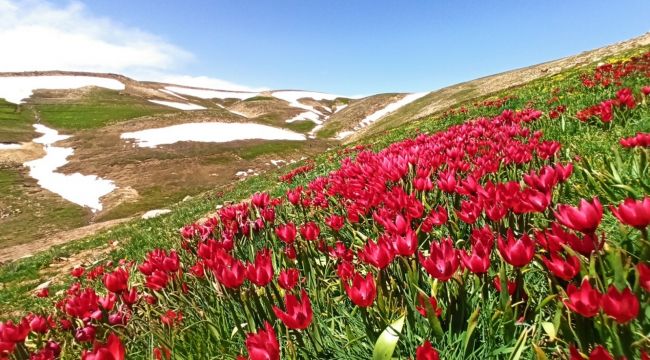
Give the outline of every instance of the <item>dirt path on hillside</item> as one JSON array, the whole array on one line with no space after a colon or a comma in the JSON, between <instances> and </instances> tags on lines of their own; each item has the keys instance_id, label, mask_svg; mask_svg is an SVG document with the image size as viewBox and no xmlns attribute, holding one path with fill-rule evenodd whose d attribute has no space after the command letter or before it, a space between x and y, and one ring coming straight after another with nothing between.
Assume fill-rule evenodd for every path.
<instances>
[{"instance_id":1,"label":"dirt path on hillside","mask_svg":"<svg viewBox=\"0 0 650 360\"><path fill-rule=\"evenodd\" d=\"M56 245L61 245L72 241L81 239L85 237L110 228L119 224L122 224L134 218L132 217L113 220L97 223L74 229L57 233L42 240L8 247L0 250L0 264L8 263L18 259L31 256L38 252L44 251Z\"/></svg>"}]
</instances>

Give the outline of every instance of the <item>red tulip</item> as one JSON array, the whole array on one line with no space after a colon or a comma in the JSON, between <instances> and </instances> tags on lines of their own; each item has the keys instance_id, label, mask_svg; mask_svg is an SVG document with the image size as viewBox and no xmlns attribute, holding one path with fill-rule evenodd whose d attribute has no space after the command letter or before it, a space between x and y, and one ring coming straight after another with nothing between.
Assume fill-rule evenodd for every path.
<instances>
[{"instance_id":1,"label":"red tulip","mask_svg":"<svg viewBox=\"0 0 650 360\"><path fill-rule=\"evenodd\" d=\"M263 208L269 205L271 199L269 194L265 192L263 193L256 192L253 196L252 195L251 201L255 207L259 208Z\"/></svg>"},{"instance_id":2,"label":"red tulip","mask_svg":"<svg viewBox=\"0 0 650 360\"><path fill-rule=\"evenodd\" d=\"M490 257L491 249L486 246L481 242L476 242L472 247L469 255L463 251L460 252L461 259L463 266L475 274L481 274L486 273L490 266Z\"/></svg>"},{"instance_id":3,"label":"red tulip","mask_svg":"<svg viewBox=\"0 0 650 360\"><path fill-rule=\"evenodd\" d=\"M118 294L128 289L128 284L129 274L127 270L122 268L120 268L110 273L108 273L103 276L103 282L107 290Z\"/></svg>"},{"instance_id":4,"label":"red tulip","mask_svg":"<svg viewBox=\"0 0 650 360\"><path fill-rule=\"evenodd\" d=\"M337 274L342 281L345 282L354 276L355 272L355 271L354 267L350 261L342 261L337 267Z\"/></svg>"},{"instance_id":5,"label":"red tulip","mask_svg":"<svg viewBox=\"0 0 650 360\"><path fill-rule=\"evenodd\" d=\"M645 263L639 263L636 268L637 270L637 276L640 284L642 288L643 288L648 292L650 292L650 265L649 265Z\"/></svg>"},{"instance_id":6,"label":"red tulip","mask_svg":"<svg viewBox=\"0 0 650 360\"><path fill-rule=\"evenodd\" d=\"M572 249L586 257L589 257L592 252L600 250L603 246L605 241L603 232L602 236L600 241L595 233L589 234L584 234L581 238L576 236L569 236L567 237L569 245Z\"/></svg>"},{"instance_id":7,"label":"red tulip","mask_svg":"<svg viewBox=\"0 0 650 360\"><path fill-rule=\"evenodd\" d=\"M398 255L408 257L413 255L417 249L418 245L418 240L417 236L414 231L409 230L404 236L396 235L393 236L393 245Z\"/></svg>"},{"instance_id":8,"label":"red tulip","mask_svg":"<svg viewBox=\"0 0 650 360\"><path fill-rule=\"evenodd\" d=\"M559 222L565 226L574 230L587 234L594 233L601 221L603 213L603 208L598 198L594 197L591 202L582 199L578 207L574 207L569 205L559 205L555 215Z\"/></svg>"},{"instance_id":9,"label":"red tulip","mask_svg":"<svg viewBox=\"0 0 650 360\"><path fill-rule=\"evenodd\" d=\"M85 270L83 267L77 266L79 267L74 267L71 271L71 275L76 278L80 278L84 274Z\"/></svg>"},{"instance_id":10,"label":"red tulip","mask_svg":"<svg viewBox=\"0 0 650 360\"><path fill-rule=\"evenodd\" d=\"M312 221L310 221L301 226L300 231L301 234L304 239L310 241L317 240L320 234L320 229L316 223Z\"/></svg>"},{"instance_id":11,"label":"red tulip","mask_svg":"<svg viewBox=\"0 0 650 360\"><path fill-rule=\"evenodd\" d=\"M643 200L635 200L631 198L626 199L624 202L617 207L609 206L612 212L621 223L634 227L640 230L645 229L650 223L650 196L646 196Z\"/></svg>"},{"instance_id":12,"label":"red tulip","mask_svg":"<svg viewBox=\"0 0 650 360\"><path fill-rule=\"evenodd\" d=\"M603 346L599 345L593 349L590 353L589 356L589 360L614 360L614 358Z\"/></svg>"},{"instance_id":13,"label":"red tulip","mask_svg":"<svg viewBox=\"0 0 650 360\"><path fill-rule=\"evenodd\" d=\"M376 296L376 287L374 279L371 273L368 273L365 278L358 273L355 274L351 285L346 282L345 287L346 292L354 304L361 307L368 307L372 305Z\"/></svg>"},{"instance_id":14,"label":"red tulip","mask_svg":"<svg viewBox=\"0 0 650 360\"><path fill-rule=\"evenodd\" d=\"M454 275L460 264L458 256L458 251L454 248L450 237L442 240L439 242L432 242L430 246L430 253L428 258L424 257L420 251L418 254L418 258L420 263L431 276L442 281L447 281Z\"/></svg>"},{"instance_id":15,"label":"red tulip","mask_svg":"<svg viewBox=\"0 0 650 360\"><path fill-rule=\"evenodd\" d=\"M509 295L511 295L512 296L515 292L517 288L517 282L506 279L507 288ZM500 292L502 291L502 287L500 278L496 275L493 279L493 284L499 293Z\"/></svg>"},{"instance_id":16,"label":"red tulip","mask_svg":"<svg viewBox=\"0 0 650 360\"><path fill-rule=\"evenodd\" d=\"M625 106L629 109L633 109L636 105L634 97L630 88L623 88L618 91L616 95L618 100L620 104L620 106Z\"/></svg>"},{"instance_id":17,"label":"red tulip","mask_svg":"<svg viewBox=\"0 0 650 360\"><path fill-rule=\"evenodd\" d=\"M92 352L84 351L82 355L82 360L121 360L125 359L125 349L121 341L118 336L114 333L110 333L105 344L96 343Z\"/></svg>"},{"instance_id":18,"label":"red tulip","mask_svg":"<svg viewBox=\"0 0 650 360\"><path fill-rule=\"evenodd\" d=\"M417 310L422 316L427 317L427 309L426 302L427 300L430 304L435 316L438 317L442 314L442 309L438 307L437 301L434 296L427 297L419 293L418 300L419 306L416 307Z\"/></svg>"},{"instance_id":19,"label":"red tulip","mask_svg":"<svg viewBox=\"0 0 650 360\"><path fill-rule=\"evenodd\" d=\"M510 264L517 267L523 267L530 263L535 253L535 244L529 236L525 234L519 239L516 240L511 229L508 229L507 236L507 242L504 242L501 235L498 236L497 247L503 258Z\"/></svg>"},{"instance_id":20,"label":"red tulip","mask_svg":"<svg viewBox=\"0 0 650 360\"><path fill-rule=\"evenodd\" d=\"M166 272L160 270L156 270L150 275L146 276L146 286L154 291L158 291L166 287L169 281L169 278Z\"/></svg>"},{"instance_id":21,"label":"red tulip","mask_svg":"<svg viewBox=\"0 0 650 360\"><path fill-rule=\"evenodd\" d=\"M431 344L427 339L423 344L416 349L416 360L439 360L439 356L438 352Z\"/></svg>"},{"instance_id":22,"label":"red tulip","mask_svg":"<svg viewBox=\"0 0 650 360\"><path fill-rule=\"evenodd\" d=\"M255 261L253 264L249 264L246 269L246 276L249 281L258 286L263 287L273 280L274 272L270 251L267 249L263 249L256 254Z\"/></svg>"},{"instance_id":23,"label":"red tulip","mask_svg":"<svg viewBox=\"0 0 650 360\"><path fill-rule=\"evenodd\" d=\"M641 88L641 91L644 96L646 96L650 95L650 86L646 85Z\"/></svg>"},{"instance_id":24,"label":"red tulip","mask_svg":"<svg viewBox=\"0 0 650 360\"><path fill-rule=\"evenodd\" d=\"M358 254L360 259L365 262L372 265L378 269L382 269L389 265L393 260L395 255L391 246L387 242L384 237L380 237L376 243L371 240L368 241L362 250L360 250Z\"/></svg>"},{"instance_id":25,"label":"red tulip","mask_svg":"<svg viewBox=\"0 0 650 360\"><path fill-rule=\"evenodd\" d=\"M289 222L289 223L276 226L275 231L277 235L280 240L287 244L291 244L295 241L296 235L296 227L293 223Z\"/></svg>"},{"instance_id":26,"label":"red tulip","mask_svg":"<svg viewBox=\"0 0 650 360\"><path fill-rule=\"evenodd\" d=\"M231 259L231 261L227 263L218 264L215 269L214 272L217 279L220 283L229 288L237 288L242 285L245 279L246 268L245 267L240 260L235 259Z\"/></svg>"},{"instance_id":27,"label":"red tulip","mask_svg":"<svg viewBox=\"0 0 650 360\"><path fill-rule=\"evenodd\" d=\"M601 304L604 312L608 315L613 318L619 323L624 324L636 318L639 311L639 302L636 296L635 296L627 286L621 293L614 285L610 285L606 294L604 294L601 300Z\"/></svg>"},{"instance_id":28,"label":"red tulip","mask_svg":"<svg viewBox=\"0 0 650 360\"><path fill-rule=\"evenodd\" d=\"M334 231L339 231L344 225L345 219L343 216L337 215L331 215L325 219L326 224Z\"/></svg>"},{"instance_id":29,"label":"red tulip","mask_svg":"<svg viewBox=\"0 0 650 360\"><path fill-rule=\"evenodd\" d=\"M600 308L600 303L602 295L596 290L592 288L587 278L585 278L582 283L581 288L577 288L572 284L569 285L566 291L568 298L564 300L564 304L572 311L586 317L592 317L596 315Z\"/></svg>"},{"instance_id":30,"label":"red tulip","mask_svg":"<svg viewBox=\"0 0 650 360\"><path fill-rule=\"evenodd\" d=\"M264 325L265 330L260 329L255 333L249 333L246 338L245 345L248 351L250 360L280 360L280 346L272 326L266 321Z\"/></svg>"},{"instance_id":31,"label":"red tulip","mask_svg":"<svg viewBox=\"0 0 650 360\"><path fill-rule=\"evenodd\" d=\"M293 289L299 281L299 270L294 268L289 269L285 269L280 271L278 278L278 282L280 286L287 291Z\"/></svg>"},{"instance_id":32,"label":"red tulip","mask_svg":"<svg viewBox=\"0 0 650 360\"><path fill-rule=\"evenodd\" d=\"M310 300L304 288L301 292L300 300L295 296L291 294L287 294L285 297L285 304L286 312L283 312L278 306L273 306L273 310L276 316L290 329L306 329L311 323L313 315Z\"/></svg>"},{"instance_id":33,"label":"red tulip","mask_svg":"<svg viewBox=\"0 0 650 360\"><path fill-rule=\"evenodd\" d=\"M568 281L574 278L580 271L580 261L577 256L566 255L564 258L560 257L558 254L553 252L550 256L550 259L542 256L542 260L550 272L556 276L564 280Z\"/></svg>"}]
</instances>

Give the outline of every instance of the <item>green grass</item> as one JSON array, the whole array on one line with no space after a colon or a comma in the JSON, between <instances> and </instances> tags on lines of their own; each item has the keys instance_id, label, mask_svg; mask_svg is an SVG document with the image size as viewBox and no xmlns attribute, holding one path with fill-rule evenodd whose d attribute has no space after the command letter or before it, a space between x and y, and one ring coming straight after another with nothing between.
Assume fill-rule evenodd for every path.
<instances>
[{"instance_id":1,"label":"green grass","mask_svg":"<svg viewBox=\"0 0 650 360\"><path fill-rule=\"evenodd\" d=\"M56 195L43 190L38 189L35 180L27 177L25 168L4 167L0 169L0 209L0 213L5 213L6 217L0 219L0 248L13 245L38 241L52 233L67 230L86 225L87 211L77 205L64 200Z\"/></svg>"},{"instance_id":2,"label":"green grass","mask_svg":"<svg viewBox=\"0 0 650 360\"><path fill-rule=\"evenodd\" d=\"M94 89L80 100L51 103L44 103L41 98L33 101L34 107L40 115L43 122L55 128L65 130L77 130L98 128L118 122L144 116L173 112L173 110L132 96L122 95L116 91L105 89Z\"/></svg>"},{"instance_id":3,"label":"green grass","mask_svg":"<svg viewBox=\"0 0 650 360\"><path fill-rule=\"evenodd\" d=\"M276 99L276 98L268 96L256 96L243 100L245 102L261 101L272 100Z\"/></svg>"},{"instance_id":4,"label":"green grass","mask_svg":"<svg viewBox=\"0 0 650 360\"><path fill-rule=\"evenodd\" d=\"M306 146L302 141L266 141L254 146L249 146L242 148L235 149L235 153L242 158L246 160L252 160L260 156L271 154L274 156L280 157L283 155Z\"/></svg>"},{"instance_id":5,"label":"green grass","mask_svg":"<svg viewBox=\"0 0 650 360\"><path fill-rule=\"evenodd\" d=\"M6 142L10 143L15 142L29 142L33 137L33 114L29 109L22 106L19 107L0 98L0 142Z\"/></svg>"},{"instance_id":6,"label":"green grass","mask_svg":"<svg viewBox=\"0 0 650 360\"><path fill-rule=\"evenodd\" d=\"M307 133L313 129L316 125L315 123L309 120L302 120L300 121L296 121L283 125L287 128L293 131L301 133Z\"/></svg>"}]
</instances>

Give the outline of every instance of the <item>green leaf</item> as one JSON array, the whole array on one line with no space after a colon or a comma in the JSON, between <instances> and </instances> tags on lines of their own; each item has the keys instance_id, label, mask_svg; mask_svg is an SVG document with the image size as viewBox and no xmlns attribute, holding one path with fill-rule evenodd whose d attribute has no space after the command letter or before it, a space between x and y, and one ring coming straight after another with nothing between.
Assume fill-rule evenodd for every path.
<instances>
[{"instance_id":1,"label":"green leaf","mask_svg":"<svg viewBox=\"0 0 650 360\"><path fill-rule=\"evenodd\" d=\"M382 332L377 341L374 347L373 354L373 360L390 360L398 341L404 324L405 319L404 315L396 321L390 325Z\"/></svg>"},{"instance_id":2,"label":"green leaf","mask_svg":"<svg viewBox=\"0 0 650 360\"><path fill-rule=\"evenodd\" d=\"M553 323L549 322L543 322L541 323L542 327L548 336L550 337L551 341L554 341L556 337L557 333Z\"/></svg>"},{"instance_id":3,"label":"green leaf","mask_svg":"<svg viewBox=\"0 0 650 360\"><path fill-rule=\"evenodd\" d=\"M472 334L478 324L478 320L480 309L481 308L477 308L472 314L469 319L468 322L467 332L465 333L465 337L463 347L463 352L466 353L467 351L467 347Z\"/></svg>"}]
</instances>

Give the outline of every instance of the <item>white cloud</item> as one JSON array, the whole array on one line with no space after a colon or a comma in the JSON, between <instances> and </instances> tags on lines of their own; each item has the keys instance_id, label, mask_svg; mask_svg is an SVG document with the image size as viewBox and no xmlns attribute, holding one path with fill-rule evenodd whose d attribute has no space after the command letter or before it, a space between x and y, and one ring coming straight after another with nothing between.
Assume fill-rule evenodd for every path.
<instances>
[{"instance_id":1,"label":"white cloud","mask_svg":"<svg viewBox=\"0 0 650 360\"><path fill-rule=\"evenodd\" d=\"M88 11L81 2L71 2L65 6L57 6L45 0L0 0L0 44L3 50L0 56L0 72L43 70L59 70L121 73L141 80L143 76L156 81L166 81L175 79L188 85L238 90L250 90L249 88L222 80L200 77L169 75L176 73L175 69L180 65L193 59L193 54L155 35L140 29L123 25L108 18L95 15Z\"/></svg>"}]
</instances>

